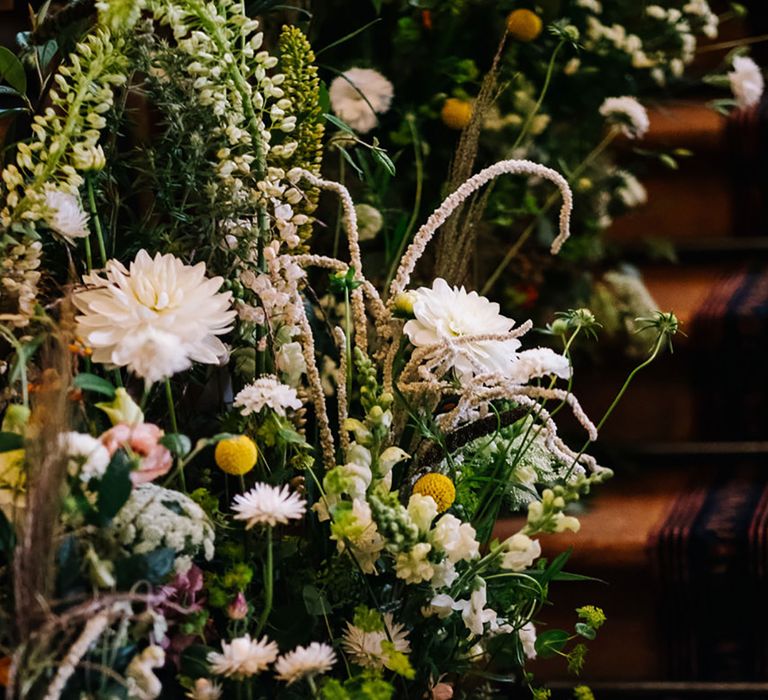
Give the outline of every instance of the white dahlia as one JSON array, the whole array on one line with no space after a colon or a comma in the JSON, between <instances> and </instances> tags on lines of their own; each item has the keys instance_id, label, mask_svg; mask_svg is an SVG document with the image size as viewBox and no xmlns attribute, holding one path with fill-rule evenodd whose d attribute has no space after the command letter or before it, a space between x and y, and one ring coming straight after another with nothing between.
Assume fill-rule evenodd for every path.
<instances>
[{"instance_id":1,"label":"white dahlia","mask_svg":"<svg viewBox=\"0 0 768 700\"><path fill-rule=\"evenodd\" d=\"M194 362L217 364L226 354L226 348L217 336L230 331L235 314L231 308L231 294L217 292L223 281L221 277L205 278L205 264L187 265L173 255L157 253L153 259L142 249L127 269L117 260L108 261L103 277L96 273L83 277L87 288L75 295L75 304L81 313L77 318L78 333L93 350L93 361L114 366L126 366L148 385L189 367Z\"/></svg>"},{"instance_id":2,"label":"white dahlia","mask_svg":"<svg viewBox=\"0 0 768 700\"><path fill-rule=\"evenodd\" d=\"M650 121L647 111L644 106L633 97L628 96L606 98L599 109L599 113L606 118L609 123L616 124L629 139L638 139L643 137L650 127Z\"/></svg>"},{"instance_id":3,"label":"white dahlia","mask_svg":"<svg viewBox=\"0 0 768 700\"><path fill-rule=\"evenodd\" d=\"M759 67L751 58L744 56L738 56L733 59L733 71L728 73L731 88L740 108L749 108L760 102L764 89L764 80L763 75Z\"/></svg>"},{"instance_id":4,"label":"white dahlia","mask_svg":"<svg viewBox=\"0 0 768 700\"><path fill-rule=\"evenodd\" d=\"M258 413L266 407L271 409L280 416L286 416L286 409L298 410L302 405L294 388L282 383L274 375L264 375L244 388L235 396L234 405L241 409L241 415L247 416L253 413Z\"/></svg>"},{"instance_id":5,"label":"white dahlia","mask_svg":"<svg viewBox=\"0 0 768 700\"><path fill-rule=\"evenodd\" d=\"M304 678L326 673L331 670L336 661L336 656L332 648L324 643L313 642L305 648L300 646L277 659L274 669L279 680L286 681L288 685Z\"/></svg>"},{"instance_id":6,"label":"white dahlia","mask_svg":"<svg viewBox=\"0 0 768 700\"><path fill-rule=\"evenodd\" d=\"M521 343L513 337L507 340L483 340L458 343L454 341L466 336L509 333L515 322L499 313L499 304L490 301L476 292L468 292L463 288L451 287L443 278L436 278L431 288L422 287L412 293L414 318L405 324L404 331L413 345L419 347L444 343L453 349L453 366L460 378L467 379L476 374L487 373L508 373L515 358L515 353Z\"/></svg>"},{"instance_id":7,"label":"white dahlia","mask_svg":"<svg viewBox=\"0 0 768 700\"><path fill-rule=\"evenodd\" d=\"M235 496L232 508L237 514L233 517L237 520L246 521L246 529L250 529L256 525L268 525L272 527L278 524L287 524L289 520L301 519L306 510L306 501L297 494L290 492L287 485L278 487L263 483L257 483L251 490L244 494L239 494Z\"/></svg>"},{"instance_id":8,"label":"white dahlia","mask_svg":"<svg viewBox=\"0 0 768 700\"><path fill-rule=\"evenodd\" d=\"M392 83L377 71L371 69L351 68L333 80L329 89L329 96L334 114L359 133L367 133L377 126L378 122L377 114L382 114L388 111L392 102L394 91Z\"/></svg>"},{"instance_id":9,"label":"white dahlia","mask_svg":"<svg viewBox=\"0 0 768 700\"><path fill-rule=\"evenodd\" d=\"M348 622L342 640L342 645L346 653L354 663L364 668L380 669L386 666L387 659L382 650L382 642L391 641L394 647L394 651L406 654L411 650L410 644L407 638L408 632L402 624L394 622L392 613L383 613L383 625L381 630L368 631Z\"/></svg>"},{"instance_id":10,"label":"white dahlia","mask_svg":"<svg viewBox=\"0 0 768 700\"><path fill-rule=\"evenodd\" d=\"M207 659L213 673L229 677L242 678L257 675L267 669L275 660L278 654L278 645L266 637L259 640L254 640L247 634L242 637L236 638L229 643L222 641L222 652L209 652Z\"/></svg>"},{"instance_id":11,"label":"white dahlia","mask_svg":"<svg viewBox=\"0 0 768 700\"><path fill-rule=\"evenodd\" d=\"M70 193L54 189L47 189L44 202L46 213L45 219L48 226L55 232L67 241L73 243L74 239L87 237L89 233L88 222L90 217L83 211L78 197Z\"/></svg>"}]
</instances>

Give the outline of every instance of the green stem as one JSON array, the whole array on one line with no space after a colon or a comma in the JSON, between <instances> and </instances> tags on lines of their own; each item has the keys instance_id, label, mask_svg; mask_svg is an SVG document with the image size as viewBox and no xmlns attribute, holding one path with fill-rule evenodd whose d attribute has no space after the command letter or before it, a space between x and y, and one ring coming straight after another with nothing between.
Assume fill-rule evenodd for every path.
<instances>
[{"instance_id":1,"label":"green stem","mask_svg":"<svg viewBox=\"0 0 768 700\"><path fill-rule=\"evenodd\" d=\"M100 256L103 265L107 264L107 255L102 228L96 206L95 195L92 176L86 177L87 187L87 192L91 218L94 224L94 228L96 233ZM87 251L91 250L86 238Z\"/></svg>"},{"instance_id":2,"label":"green stem","mask_svg":"<svg viewBox=\"0 0 768 700\"><path fill-rule=\"evenodd\" d=\"M86 236L84 239L84 243L86 259L86 267L89 274L92 270L93 266L92 257L92 253L90 241L90 237Z\"/></svg>"},{"instance_id":3,"label":"green stem","mask_svg":"<svg viewBox=\"0 0 768 700\"><path fill-rule=\"evenodd\" d=\"M0 324L0 334L4 336L9 343L13 346L16 353L20 376L22 399L23 404L25 408L29 408L29 395L26 365L24 358L23 347L14 334Z\"/></svg>"},{"instance_id":4,"label":"green stem","mask_svg":"<svg viewBox=\"0 0 768 700\"><path fill-rule=\"evenodd\" d=\"M258 622L254 637L258 637L264 628L273 606L273 546L272 527L267 527L267 543L266 564L264 570L264 608Z\"/></svg>"},{"instance_id":5,"label":"green stem","mask_svg":"<svg viewBox=\"0 0 768 700\"><path fill-rule=\"evenodd\" d=\"M346 382L347 404L351 401L351 393L353 378L352 341L352 331L351 308L349 287L345 285L345 342L346 364Z\"/></svg>"}]
</instances>

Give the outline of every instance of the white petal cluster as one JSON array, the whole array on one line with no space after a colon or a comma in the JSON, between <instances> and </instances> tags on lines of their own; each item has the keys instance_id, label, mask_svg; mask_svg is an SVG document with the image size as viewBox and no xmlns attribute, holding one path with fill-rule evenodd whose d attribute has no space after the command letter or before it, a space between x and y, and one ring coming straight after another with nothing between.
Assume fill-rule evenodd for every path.
<instances>
[{"instance_id":1,"label":"white petal cluster","mask_svg":"<svg viewBox=\"0 0 768 700\"><path fill-rule=\"evenodd\" d=\"M395 622L391 613L383 613L384 630L366 631L348 622L342 638L342 644L344 651L352 662L364 668L381 669L385 667L385 659L382 648L382 643L388 641L393 643L395 651L405 654L409 653L411 649L407 631L403 625Z\"/></svg>"},{"instance_id":2,"label":"white petal cluster","mask_svg":"<svg viewBox=\"0 0 768 700\"><path fill-rule=\"evenodd\" d=\"M104 474L110 461L110 454L100 441L90 435L77 432L67 432L60 436L61 449L68 458L68 471L71 476L78 477L85 485L93 479L100 479Z\"/></svg>"},{"instance_id":3,"label":"white petal cluster","mask_svg":"<svg viewBox=\"0 0 768 700\"><path fill-rule=\"evenodd\" d=\"M127 269L117 260L109 261L103 277L96 273L83 277L87 288L75 295L75 305L81 313L77 318L77 332L93 350L93 360L107 365L126 366L149 385L188 367L194 362L217 364L226 354L226 348L217 336L230 331L235 314L231 308L231 293L218 293L223 281L221 277L205 278L206 264L187 265L171 254L150 256L142 249Z\"/></svg>"},{"instance_id":4,"label":"white petal cluster","mask_svg":"<svg viewBox=\"0 0 768 700\"><path fill-rule=\"evenodd\" d=\"M523 533L516 533L502 543L503 553L501 563L501 568L517 572L523 571L531 567L533 563L541 554L541 547L538 541L532 539Z\"/></svg>"},{"instance_id":5,"label":"white petal cluster","mask_svg":"<svg viewBox=\"0 0 768 700\"><path fill-rule=\"evenodd\" d=\"M46 215L45 220L47 225L56 233L69 243L74 243L75 239L84 238L89 235L88 216L83 210L79 198L73 194L58 189L50 188L45 191L44 203Z\"/></svg>"},{"instance_id":6,"label":"white petal cluster","mask_svg":"<svg viewBox=\"0 0 768 700\"><path fill-rule=\"evenodd\" d=\"M650 127L650 122L647 111L633 96L607 97L599 109L600 114L606 118L609 123L616 124L629 139L638 139L643 137Z\"/></svg>"},{"instance_id":7,"label":"white petal cluster","mask_svg":"<svg viewBox=\"0 0 768 700\"><path fill-rule=\"evenodd\" d=\"M464 523L451 514L445 514L437 522L430 534L430 540L437 550L444 552L449 561L455 564L460 561L468 561L479 557L479 543L476 538L476 531L470 523Z\"/></svg>"},{"instance_id":8,"label":"white petal cluster","mask_svg":"<svg viewBox=\"0 0 768 700\"><path fill-rule=\"evenodd\" d=\"M257 483L251 490L244 494L239 494L235 496L232 508L236 513L234 519L246 521L246 530L258 525L266 525L273 527L279 524L286 524L291 520L301 519L306 511L306 501L297 494L290 491L287 485L278 487L263 483Z\"/></svg>"},{"instance_id":9,"label":"white petal cluster","mask_svg":"<svg viewBox=\"0 0 768 700\"><path fill-rule=\"evenodd\" d=\"M568 358L555 352L549 348L540 347L520 352L516 357L510 373L510 378L517 383L524 384L541 377L553 375L566 380L571 376L572 370Z\"/></svg>"},{"instance_id":10,"label":"white petal cluster","mask_svg":"<svg viewBox=\"0 0 768 700\"><path fill-rule=\"evenodd\" d=\"M298 410L302 405L294 388L282 383L274 375L264 375L242 389L235 397L234 406L240 409L241 415L246 416L261 412L265 407L284 417L287 409Z\"/></svg>"},{"instance_id":11,"label":"white petal cluster","mask_svg":"<svg viewBox=\"0 0 768 700\"><path fill-rule=\"evenodd\" d=\"M278 658L274 668L278 679L284 681L289 685L304 678L326 673L336 664L336 654L329 645L324 643L313 642L305 648L300 646Z\"/></svg>"},{"instance_id":12,"label":"white petal cluster","mask_svg":"<svg viewBox=\"0 0 768 700\"><path fill-rule=\"evenodd\" d=\"M278 645L266 637L259 640L253 639L247 634L228 642L222 641L222 652L209 652L207 659L214 674L241 679L257 675L263 672L276 660L278 653Z\"/></svg>"},{"instance_id":13,"label":"white petal cluster","mask_svg":"<svg viewBox=\"0 0 768 700\"><path fill-rule=\"evenodd\" d=\"M416 544L407 551L401 552L396 555L395 564L396 576L404 581L408 584L417 584L425 581L429 581L434 575L434 569L432 563L429 561L428 556L432 549L432 544L421 542Z\"/></svg>"},{"instance_id":14,"label":"white petal cluster","mask_svg":"<svg viewBox=\"0 0 768 700\"><path fill-rule=\"evenodd\" d=\"M394 94L393 84L378 72L372 69L351 68L333 80L329 89L329 95L334 114L356 131L360 133L367 133L377 126L378 122L377 114L383 114L389 110Z\"/></svg>"},{"instance_id":15,"label":"white petal cluster","mask_svg":"<svg viewBox=\"0 0 768 700\"><path fill-rule=\"evenodd\" d=\"M453 609L461 612L464 623L467 628L473 635L480 636L484 633L484 624L489 623L494 624L497 618L497 614L492 608L486 608L487 600L487 590L485 582L481 581L475 588L472 593L469 600L458 600L453 603Z\"/></svg>"},{"instance_id":16,"label":"white petal cluster","mask_svg":"<svg viewBox=\"0 0 768 700\"><path fill-rule=\"evenodd\" d=\"M728 75L732 91L739 107L743 109L751 107L757 104L763 95L765 83L761 69L751 58L744 56L738 56L733 59L732 65L733 69Z\"/></svg>"},{"instance_id":17,"label":"white petal cluster","mask_svg":"<svg viewBox=\"0 0 768 700\"><path fill-rule=\"evenodd\" d=\"M535 660L537 655L535 645L537 637L536 626L531 622L527 622L518 632L521 643L522 643L523 651L527 658L531 660Z\"/></svg>"}]
</instances>

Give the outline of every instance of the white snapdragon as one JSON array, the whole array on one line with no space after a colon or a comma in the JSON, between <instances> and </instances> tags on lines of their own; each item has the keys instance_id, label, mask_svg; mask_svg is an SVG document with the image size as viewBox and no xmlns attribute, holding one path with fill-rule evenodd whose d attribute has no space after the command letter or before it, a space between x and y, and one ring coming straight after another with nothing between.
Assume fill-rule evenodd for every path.
<instances>
[{"instance_id":1,"label":"white snapdragon","mask_svg":"<svg viewBox=\"0 0 768 700\"><path fill-rule=\"evenodd\" d=\"M523 533L516 533L502 543L502 558L500 564L501 568L517 572L523 571L531 567L533 563L541 554L541 547L538 541L532 539Z\"/></svg>"},{"instance_id":2,"label":"white snapdragon","mask_svg":"<svg viewBox=\"0 0 768 700\"><path fill-rule=\"evenodd\" d=\"M436 502L431 496L414 493L410 497L407 508L410 517L422 533L428 533L432 522L437 515L438 509Z\"/></svg>"},{"instance_id":3,"label":"white snapdragon","mask_svg":"<svg viewBox=\"0 0 768 700\"><path fill-rule=\"evenodd\" d=\"M487 591L485 582L480 579L472 593L469 600L459 600L454 602L453 609L461 612L464 623L468 630L475 636L481 636L484 631L484 625L487 623L494 623L497 618L497 613L492 609L486 607L487 603Z\"/></svg>"},{"instance_id":4,"label":"white snapdragon","mask_svg":"<svg viewBox=\"0 0 768 700\"><path fill-rule=\"evenodd\" d=\"M470 523L463 523L457 518L451 514L445 514L437 522L429 536L430 540L437 550L445 553L450 561L455 564L460 561L467 561L479 557L479 543L476 539L476 531Z\"/></svg>"},{"instance_id":5,"label":"white snapdragon","mask_svg":"<svg viewBox=\"0 0 768 700\"><path fill-rule=\"evenodd\" d=\"M417 584L431 579L434 574L434 568L428 557L432 547L429 543L417 543L408 551L397 554L395 561L395 568L397 577L404 580L408 584Z\"/></svg>"}]
</instances>

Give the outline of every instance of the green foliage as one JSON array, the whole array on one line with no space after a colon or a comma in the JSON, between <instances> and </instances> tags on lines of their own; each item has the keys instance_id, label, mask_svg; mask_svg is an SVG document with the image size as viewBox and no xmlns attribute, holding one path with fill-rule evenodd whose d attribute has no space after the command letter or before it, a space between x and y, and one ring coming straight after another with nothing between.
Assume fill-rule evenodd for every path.
<instances>
[{"instance_id":1,"label":"green foliage","mask_svg":"<svg viewBox=\"0 0 768 700\"><path fill-rule=\"evenodd\" d=\"M366 672L342 682L335 679L329 679L324 682L320 692L322 700L393 700L395 689L389 682L370 672Z\"/></svg>"}]
</instances>

